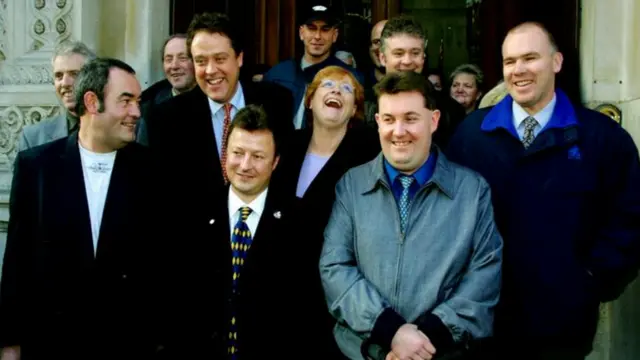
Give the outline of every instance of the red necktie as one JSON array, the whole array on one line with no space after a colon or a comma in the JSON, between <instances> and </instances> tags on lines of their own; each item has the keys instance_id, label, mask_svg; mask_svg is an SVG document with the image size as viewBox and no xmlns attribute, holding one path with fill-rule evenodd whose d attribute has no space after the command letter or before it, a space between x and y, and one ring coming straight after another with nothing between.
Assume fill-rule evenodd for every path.
<instances>
[{"instance_id":1,"label":"red necktie","mask_svg":"<svg viewBox=\"0 0 640 360\"><path fill-rule=\"evenodd\" d=\"M232 105L229 103L224 103L224 113L223 132L222 137L221 156L221 160L222 172L225 184L229 183L226 171L226 157L227 140L229 125L231 121L231 111Z\"/></svg>"}]
</instances>

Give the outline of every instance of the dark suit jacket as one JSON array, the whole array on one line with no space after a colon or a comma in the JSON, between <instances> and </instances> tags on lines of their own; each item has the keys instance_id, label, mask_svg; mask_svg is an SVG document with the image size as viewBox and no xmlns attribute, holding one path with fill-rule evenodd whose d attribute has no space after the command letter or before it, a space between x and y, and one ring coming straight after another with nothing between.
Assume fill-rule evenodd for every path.
<instances>
[{"instance_id":1,"label":"dark suit jacket","mask_svg":"<svg viewBox=\"0 0 640 360\"><path fill-rule=\"evenodd\" d=\"M199 209L198 205L193 207L193 201L203 201L203 206L208 206L224 185L220 161L213 129L212 118L207 96L197 87L191 91L168 100L152 108L146 122L148 133L149 146L167 166L165 176L170 178L174 188L179 189L182 193L181 199L188 202L177 206L186 206L190 209ZM288 90L278 85L265 83L249 83L242 83L244 94L245 104L254 104L263 105L281 134L293 132L293 115L291 111L291 95Z\"/></svg>"},{"instance_id":2,"label":"dark suit jacket","mask_svg":"<svg viewBox=\"0 0 640 360\"><path fill-rule=\"evenodd\" d=\"M174 249L175 271L175 295L171 308L177 310L166 328L169 332L167 346L167 359L225 359L227 355L227 344L230 316L230 303L235 303L239 329L238 336L242 360L273 357L292 358L288 350L293 351L301 342L296 340L299 333L299 327L307 325L303 314L299 314L294 310L297 306L288 294L294 292L298 283L295 269L291 264L296 255L297 243L304 239L296 238L290 231L293 214L287 206L287 201L273 189L269 189L265 206L243 268L238 293L232 294L232 273L228 203L228 186L223 191L210 206L196 218L194 231L202 236L196 237L184 237Z\"/></svg>"},{"instance_id":3,"label":"dark suit jacket","mask_svg":"<svg viewBox=\"0 0 640 360\"><path fill-rule=\"evenodd\" d=\"M171 84L166 78L155 83L141 93L140 105L141 117L136 126L136 142L137 142L148 147L148 138L146 120L145 120L149 113L151 108L173 97L172 90L173 89Z\"/></svg>"},{"instance_id":4,"label":"dark suit jacket","mask_svg":"<svg viewBox=\"0 0 640 360\"><path fill-rule=\"evenodd\" d=\"M314 358L325 358L329 359L340 358L339 351L333 339L332 331L334 320L329 313L326 304L318 267L320 254L324 238L324 229L330 216L335 197L335 186L340 178L351 168L365 163L376 157L380 151L380 144L377 132L368 126L361 125L348 130L338 148L312 182L302 198L296 198L297 183L312 135L312 128L307 128L296 131L289 146L281 158L274 183L281 187L281 192L288 198L294 199L295 216L294 227L296 233L304 234L304 244L297 249L297 277L305 280L296 286L296 302L305 304L305 322L311 326L305 330L307 336L305 343L309 349L313 349Z\"/></svg>"},{"instance_id":5,"label":"dark suit jacket","mask_svg":"<svg viewBox=\"0 0 640 360\"><path fill-rule=\"evenodd\" d=\"M95 258L83 173L76 132L66 138L20 152L16 161L10 205L10 218L0 293L0 346L21 345L23 360L42 359L85 359L148 358L156 347L150 333L152 284L150 280L154 245L159 239L153 232L153 195L147 184L152 183L152 174L148 151L137 144L128 145L117 153L105 205L97 251Z\"/></svg>"}]
</instances>

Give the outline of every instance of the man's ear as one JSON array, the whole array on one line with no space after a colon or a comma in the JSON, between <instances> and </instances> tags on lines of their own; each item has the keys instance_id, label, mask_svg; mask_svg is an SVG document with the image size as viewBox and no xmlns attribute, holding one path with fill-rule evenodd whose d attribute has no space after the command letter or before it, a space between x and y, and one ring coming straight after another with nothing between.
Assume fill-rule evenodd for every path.
<instances>
[{"instance_id":1,"label":"man's ear","mask_svg":"<svg viewBox=\"0 0 640 360\"><path fill-rule=\"evenodd\" d=\"M89 91L84 94L83 99L84 104L87 113L95 114L99 113L101 108L99 99L95 93L91 91Z\"/></svg>"}]
</instances>

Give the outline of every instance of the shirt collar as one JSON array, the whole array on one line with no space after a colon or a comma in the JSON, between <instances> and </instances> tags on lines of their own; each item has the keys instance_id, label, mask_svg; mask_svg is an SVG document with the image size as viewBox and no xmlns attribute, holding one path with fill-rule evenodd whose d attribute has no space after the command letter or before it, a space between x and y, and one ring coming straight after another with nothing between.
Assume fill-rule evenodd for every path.
<instances>
[{"instance_id":1,"label":"shirt collar","mask_svg":"<svg viewBox=\"0 0 640 360\"><path fill-rule=\"evenodd\" d=\"M68 111L66 113L66 118L68 130L69 134L70 133L76 130L78 130L79 126L79 118L74 115Z\"/></svg>"},{"instance_id":2,"label":"shirt collar","mask_svg":"<svg viewBox=\"0 0 640 360\"><path fill-rule=\"evenodd\" d=\"M245 101L242 87L240 82L238 81L237 85L238 85L235 93L232 97L229 102L235 109L242 109L245 105ZM211 98L207 97L212 115L214 115L223 107L224 103L220 103L212 100Z\"/></svg>"},{"instance_id":3,"label":"shirt collar","mask_svg":"<svg viewBox=\"0 0 640 360\"><path fill-rule=\"evenodd\" d=\"M241 208L245 206L249 207L252 211L253 214L254 212L259 218L262 214L266 203L268 188L264 190L251 202L247 204L239 198L233 190L231 186L229 186L228 207L229 214L229 218L232 218Z\"/></svg>"},{"instance_id":4,"label":"shirt collar","mask_svg":"<svg viewBox=\"0 0 640 360\"><path fill-rule=\"evenodd\" d=\"M437 151L431 151L427 160L416 172L412 174L418 185L421 187L428 182L433 174L436 162L437 156ZM384 167L391 185L393 185L396 179L401 173L396 169L384 158Z\"/></svg>"},{"instance_id":5,"label":"shirt collar","mask_svg":"<svg viewBox=\"0 0 640 360\"><path fill-rule=\"evenodd\" d=\"M552 100L542 109L536 114L530 115L522 108L522 106L515 101L512 102L512 109L514 125L516 129L520 127L523 121L530 116L534 118L537 121L541 128L544 128L549 122L553 114L557 98L554 92Z\"/></svg>"},{"instance_id":6,"label":"shirt collar","mask_svg":"<svg viewBox=\"0 0 640 360\"><path fill-rule=\"evenodd\" d=\"M506 130L519 140L518 134L514 125L512 105L514 101L511 95L507 95L499 103L494 106L487 112L481 125L481 130L487 132L495 131L500 128ZM555 89L556 103L553 109L551 117L546 125L545 129L556 128L565 128L579 125L573 105L567 96L561 89Z\"/></svg>"}]
</instances>

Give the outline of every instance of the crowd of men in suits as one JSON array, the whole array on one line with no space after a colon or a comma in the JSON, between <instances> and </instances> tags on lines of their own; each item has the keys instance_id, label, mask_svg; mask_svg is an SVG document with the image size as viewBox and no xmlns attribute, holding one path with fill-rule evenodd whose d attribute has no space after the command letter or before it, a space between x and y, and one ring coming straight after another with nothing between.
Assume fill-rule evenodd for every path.
<instances>
[{"instance_id":1,"label":"crowd of men in suits","mask_svg":"<svg viewBox=\"0 0 640 360\"><path fill-rule=\"evenodd\" d=\"M360 72L330 55L339 20L325 7L313 6L299 25L305 54L275 66L258 82L240 77L244 45L237 26L225 14L196 14L185 35L174 35L165 41L163 56L166 79L143 92L132 67L120 60L100 57L78 41L60 44L53 57L55 90L66 112L24 130L20 138L10 202L10 220L0 287L0 359L260 359L265 357L336 359L584 359L591 350L600 303L616 299L637 274L640 263L640 163L636 146L625 130L605 116L570 102L554 81L562 66L562 55L549 32L539 23L524 23L509 31L503 43L503 72L509 94L495 106L471 112L464 120L456 121L456 110L422 73L424 35L416 21L404 15L384 22L380 31L380 63L375 86L368 86Z\"/></svg>"}]
</instances>

